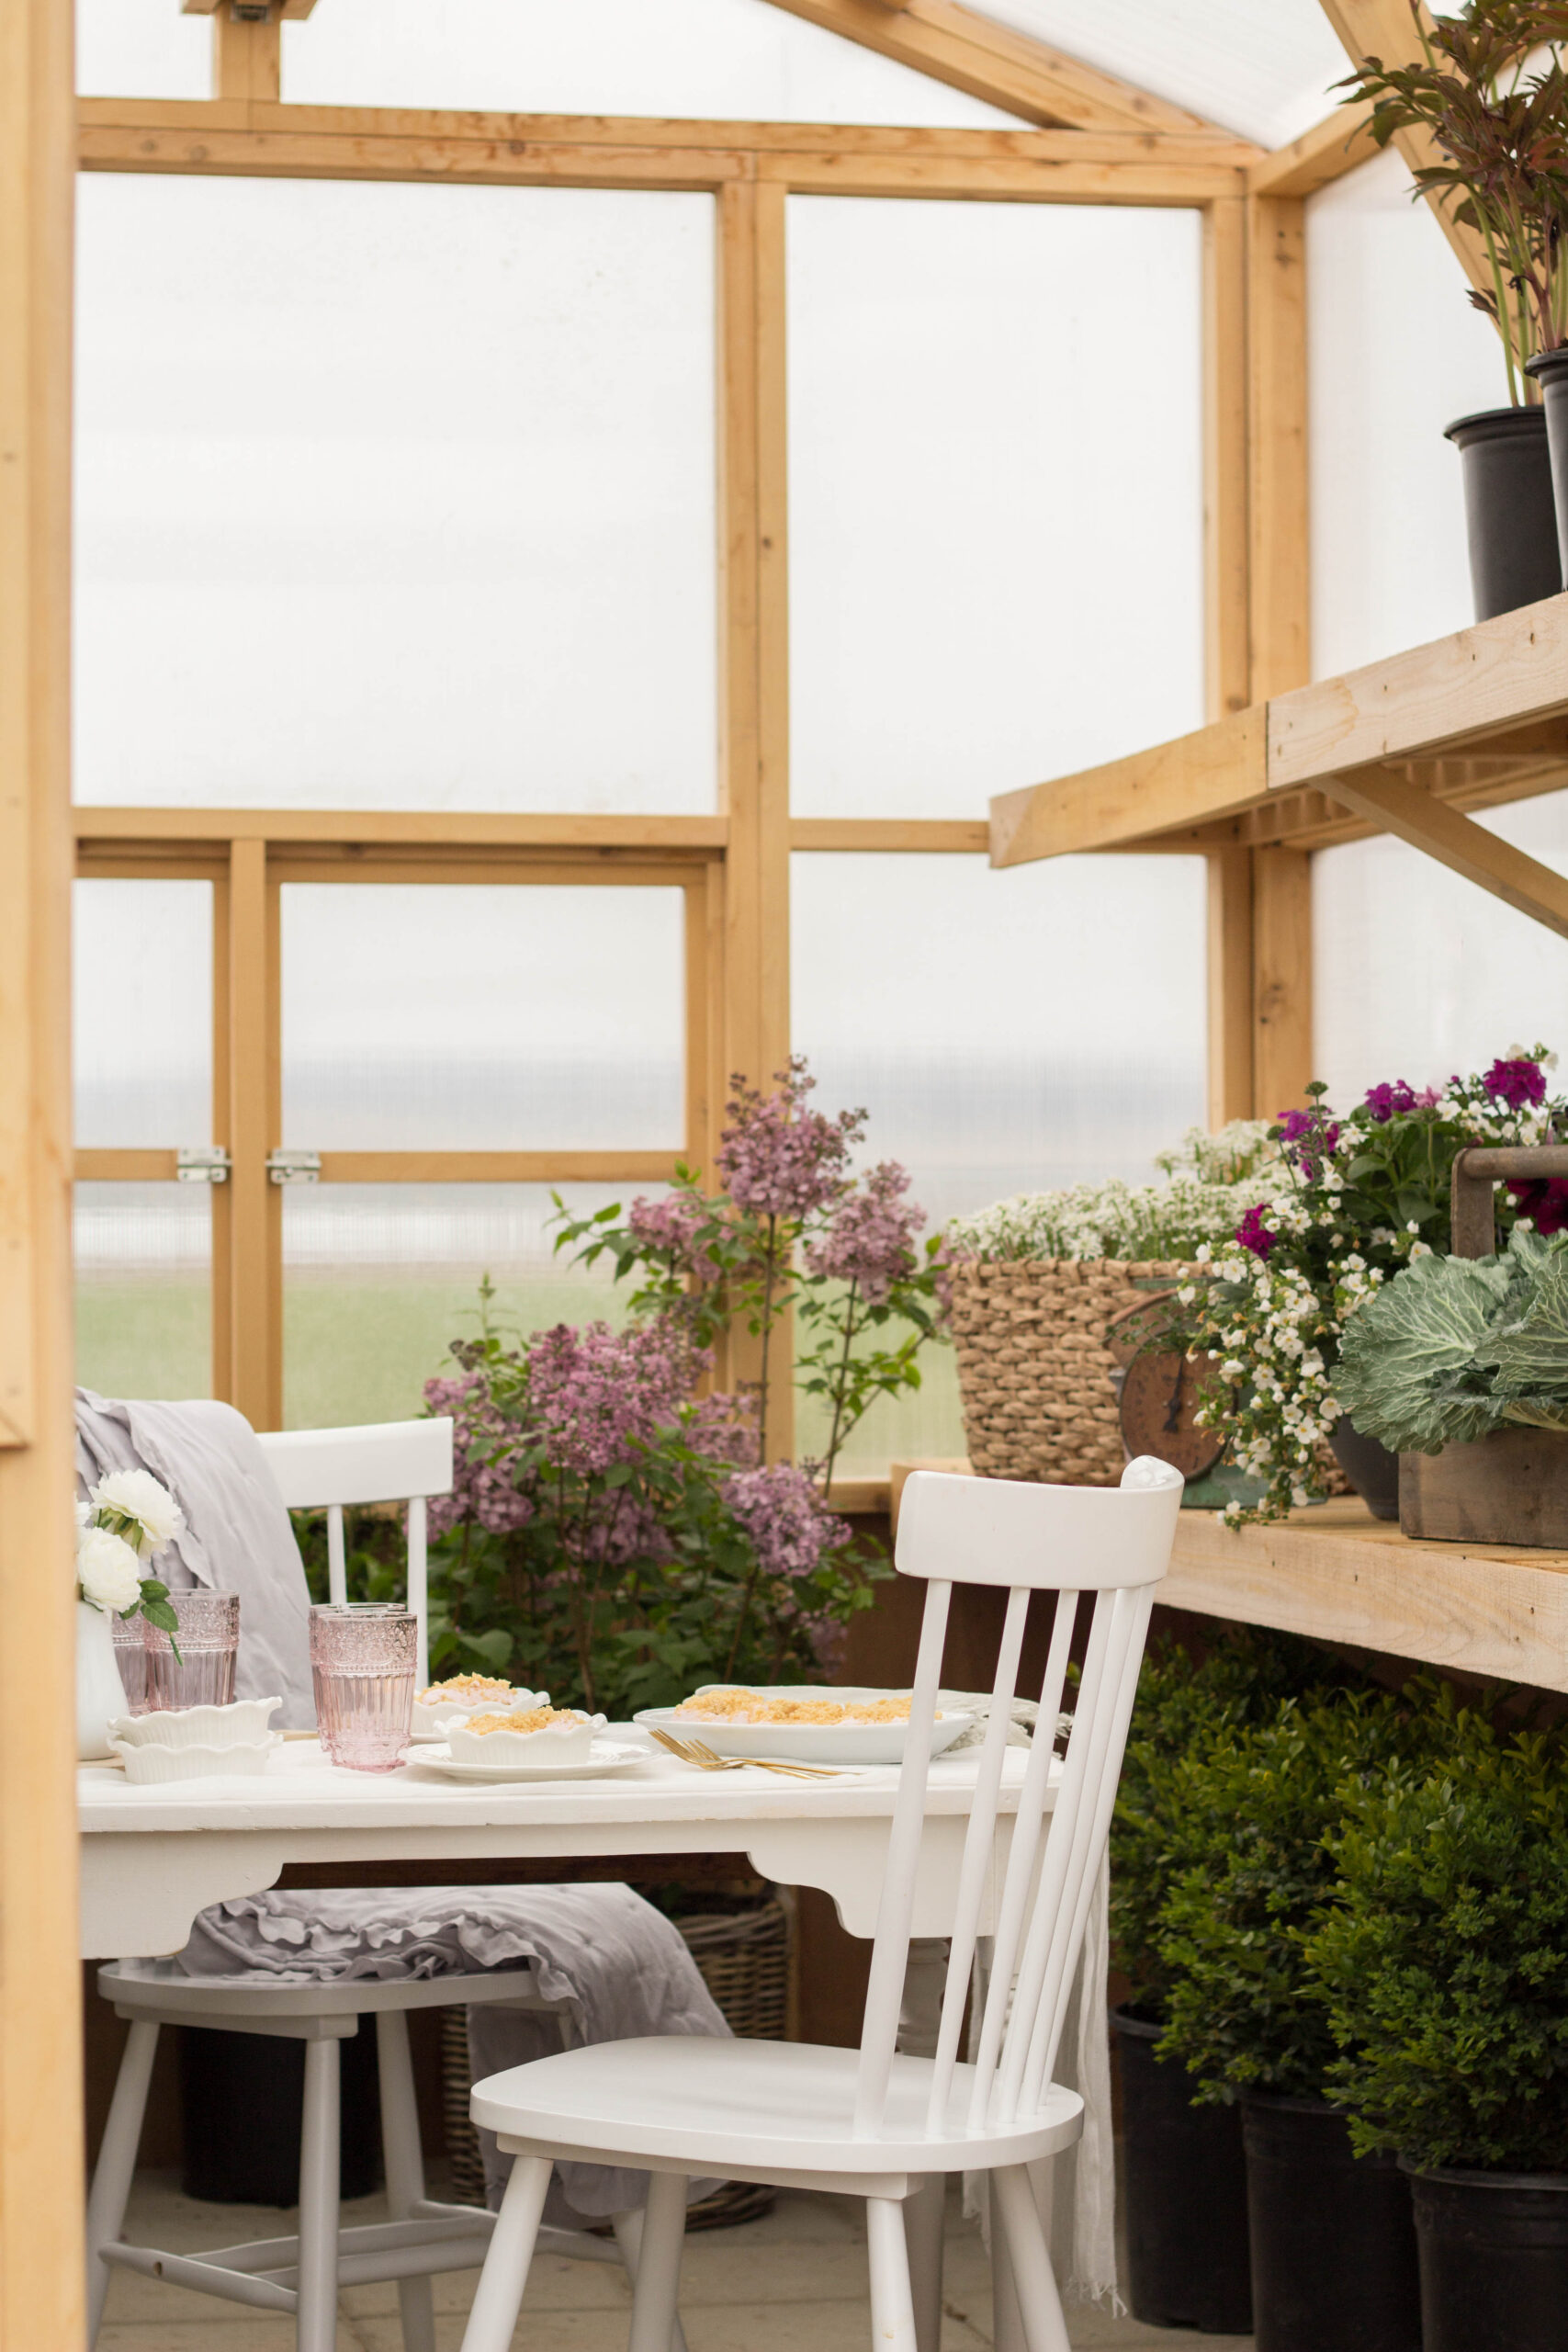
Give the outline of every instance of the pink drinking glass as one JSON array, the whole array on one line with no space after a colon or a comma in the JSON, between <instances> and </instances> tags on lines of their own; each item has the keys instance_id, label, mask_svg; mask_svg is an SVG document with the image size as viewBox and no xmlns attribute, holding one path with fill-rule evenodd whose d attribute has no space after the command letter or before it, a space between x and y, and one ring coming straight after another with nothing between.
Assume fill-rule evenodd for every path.
<instances>
[{"instance_id":1,"label":"pink drinking glass","mask_svg":"<svg viewBox=\"0 0 1568 2352\"><path fill-rule=\"evenodd\" d=\"M385 1772L399 1766L410 1744L417 1657L418 1620L413 1612L395 1605L332 1603L311 1607L310 1641L313 1687L321 1742L332 1762L357 1770Z\"/></svg>"},{"instance_id":2,"label":"pink drinking glass","mask_svg":"<svg viewBox=\"0 0 1568 2352\"><path fill-rule=\"evenodd\" d=\"M150 1711L143 1621L139 1612L132 1618L114 1617L112 1632L114 1654L130 1716L139 1716Z\"/></svg>"},{"instance_id":3,"label":"pink drinking glass","mask_svg":"<svg viewBox=\"0 0 1568 2352\"><path fill-rule=\"evenodd\" d=\"M174 1637L139 1617L143 1649L144 1693L141 1707L132 1702L132 1713L147 1713L204 1705L224 1706L233 1702L241 1600L238 1594L199 1589L171 1593L168 1597L179 1627Z\"/></svg>"}]
</instances>

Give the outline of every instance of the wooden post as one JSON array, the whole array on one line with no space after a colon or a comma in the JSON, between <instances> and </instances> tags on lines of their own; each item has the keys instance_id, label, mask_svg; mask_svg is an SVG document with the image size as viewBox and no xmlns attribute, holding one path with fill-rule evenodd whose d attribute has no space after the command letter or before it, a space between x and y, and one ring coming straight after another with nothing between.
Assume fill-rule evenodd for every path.
<instances>
[{"instance_id":1,"label":"wooden post","mask_svg":"<svg viewBox=\"0 0 1568 2352\"><path fill-rule=\"evenodd\" d=\"M1311 853L1286 847L1269 847L1252 853L1254 964L1254 1115L1271 1118L1285 1108L1302 1105L1312 1072L1311 940L1312 936Z\"/></svg>"},{"instance_id":2,"label":"wooden post","mask_svg":"<svg viewBox=\"0 0 1568 2352\"><path fill-rule=\"evenodd\" d=\"M75 130L71 0L6 0L0 10L0 2352L74 2352L84 2329L83 2167L74 1775L71 1233L69 684L71 317Z\"/></svg>"},{"instance_id":3,"label":"wooden post","mask_svg":"<svg viewBox=\"0 0 1568 2352\"><path fill-rule=\"evenodd\" d=\"M1203 416L1206 707L1211 722L1242 709L1249 699L1248 654L1247 390L1246 200L1237 198L1215 199L1205 209L1203 233Z\"/></svg>"},{"instance_id":4,"label":"wooden post","mask_svg":"<svg viewBox=\"0 0 1568 2352\"><path fill-rule=\"evenodd\" d=\"M1311 673L1304 238L1304 203L1298 198L1253 197L1247 200L1247 264L1249 701L1258 703L1307 683Z\"/></svg>"},{"instance_id":5,"label":"wooden post","mask_svg":"<svg viewBox=\"0 0 1568 2352\"><path fill-rule=\"evenodd\" d=\"M1254 1116L1253 941L1253 892L1252 853L1244 847L1208 854L1208 1126L1214 1131L1234 1118Z\"/></svg>"},{"instance_id":6,"label":"wooden post","mask_svg":"<svg viewBox=\"0 0 1568 2352\"><path fill-rule=\"evenodd\" d=\"M231 876L226 872L222 879L213 883L211 960L212 1018L211 1140L233 1155L231 1002ZM211 1323L211 1388L214 1398L234 1402L233 1259L232 1254L234 1184L231 1180L210 1187L209 1294Z\"/></svg>"},{"instance_id":7,"label":"wooden post","mask_svg":"<svg viewBox=\"0 0 1568 2352\"><path fill-rule=\"evenodd\" d=\"M229 1217L231 1365L226 1394L256 1429L276 1429L282 1422L281 1245L282 1192L271 1182L266 1162L280 1136L280 1095L277 886L268 879L265 841L243 838L232 844L228 924L228 978L231 1178Z\"/></svg>"},{"instance_id":8,"label":"wooden post","mask_svg":"<svg viewBox=\"0 0 1568 2352\"><path fill-rule=\"evenodd\" d=\"M725 1069L763 1085L787 1060L789 1046L788 699L784 190L750 179L722 187L716 198L718 242L720 741L721 796L730 823L725 885ZM793 1451L793 1392L775 1368L793 1360L793 1336L787 1319L773 1336L768 1453L784 1458ZM732 1377L755 1378L761 1351L748 1334L733 1336Z\"/></svg>"},{"instance_id":9,"label":"wooden post","mask_svg":"<svg viewBox=\"0 0 1568 2352\"><path fill-rule=\"evenodd\" d=\"M213 95L220 100L276 103L280 98L281 28L276 8L264 19L237 17L230 0L221 0L213 14Z\"/></svg>"}]
</instances>

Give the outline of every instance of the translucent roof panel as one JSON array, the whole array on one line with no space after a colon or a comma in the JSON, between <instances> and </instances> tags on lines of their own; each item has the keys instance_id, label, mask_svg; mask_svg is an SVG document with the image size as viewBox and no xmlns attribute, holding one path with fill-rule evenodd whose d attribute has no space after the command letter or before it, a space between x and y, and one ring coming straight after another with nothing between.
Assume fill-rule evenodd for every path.
<instances>
[{"instance_id":1,"label":"translucent roof panel","mask_svg":"<svg viewBox=\"0 0 1568 2352\"><path fill-rule=\"evenodd\" d=\"M323 0L310 19L283 25L282 96L290 102L413 107L874 123L940 127L1017 127L1013 118L758 0Z\"/></svg>"},{"instance_id":2,"label":"translucent roof panel","mask_svg":"<svg viewBox=\"0 0 1568 2352\"><path fill-rule=\"evenodd\" d=\"M76 0L76 86L83 95L206 99L211 94L213 34L210 17L182 15L175 0Z\"/></svg>"},{"instance_id":3,"label":"translucent roof panel","mask_svg":"<svg viewBox=\"0 0 1568 2352\"><path fill-rule=\"evenodd\" d=\"M1348 60L1318 0L976 0L983 13L1272 148L1287 142L1332 111L1329 85L1348 72Z\"/></svg>"}]
</instances>

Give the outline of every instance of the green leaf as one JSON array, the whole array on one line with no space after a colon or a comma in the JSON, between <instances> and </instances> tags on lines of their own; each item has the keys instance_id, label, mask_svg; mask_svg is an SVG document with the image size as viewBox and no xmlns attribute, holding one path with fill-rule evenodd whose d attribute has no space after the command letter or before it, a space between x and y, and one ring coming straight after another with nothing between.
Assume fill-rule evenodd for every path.
<instances>
[{"instance_id":1,"label":"green leaf","mask_svg":"<svg viewBox=\"0 0 1568 2352\"><path fill-rule=\"evenodd\" d=\"M1462 1409L1451 1396L1446 1403L1433 1392L1439 1376L1474 1364L1479 1349L1508 1299L1512 1269L1495 1258L1473 1261L1433 1256L1416 1261L1373 1295L1346 1324L1333 1392L1359 1430L1396 1451L1435 1452L1456 1434Z\"/></svg>"},{"instance_id":2,"label":"green leaf","mask_svg":"<svg viewBox=\"0 0 1568 2352\"><path fill-rule=\"evenodd\" d=\"M1561 1255L1542 1256L1525 1313L1479 1351L1482 1361L1495 1365L1497 1386L1518 1396L1540 1389L1559 1390L1568 1398L1568 1264Z\"/></svg>"}]
</instances>

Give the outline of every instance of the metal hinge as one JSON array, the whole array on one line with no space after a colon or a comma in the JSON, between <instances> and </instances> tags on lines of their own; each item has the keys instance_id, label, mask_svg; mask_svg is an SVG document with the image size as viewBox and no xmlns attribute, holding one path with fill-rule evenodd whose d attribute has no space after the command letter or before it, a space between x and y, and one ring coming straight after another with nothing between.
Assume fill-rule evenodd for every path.
<instances>
[{"instance_id":1,"label":"metal hinge","mask_svg":"<svg viewBox=\"0 0 1568 2352\"><path fill-rule=\"evenodd\" d=\"M269 1155L267 1164L271 1182L276 1185L311 1184L319 1182L321 1173L321 1155L315 1151L278 1149Z\"/></svg>"},{"instance_id":2,"label":"metal hinge","mask_svg":"<svg viewBox=\"0 0 1568 2352\"><path fill-rule=\"evenodd\" d=\"M176 1156L176 1173L178 1181L195 1183L221 1184L228 1181L231 1169L230 1156L225 1147L203 1146L178 1149Z\"/></svg>"}]
</instances>

